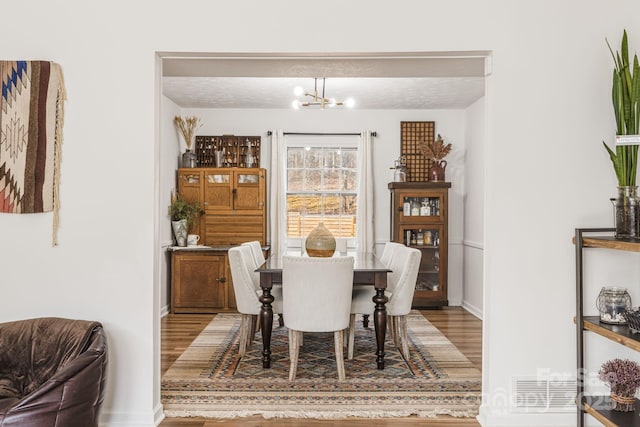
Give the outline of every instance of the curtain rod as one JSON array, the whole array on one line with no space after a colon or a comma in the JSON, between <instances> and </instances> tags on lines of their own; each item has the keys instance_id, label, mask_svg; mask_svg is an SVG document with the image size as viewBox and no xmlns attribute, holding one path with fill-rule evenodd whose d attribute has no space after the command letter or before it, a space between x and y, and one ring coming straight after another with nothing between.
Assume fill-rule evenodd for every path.
<instances>
[{"instance_id":1,"label":"curtain rod","mask_svg":"<svg viewBox=\"0 0 640 427\"><path fill-rule=\"evenodd\" d=\"M359 133L318 133L296 132L285 132L282 134L287 135L294 135L317 136L358 136L361 134ZM370 134L374 137L377 137L377 132L373 132ZM268 131L266 136L270 136L272 135L272 131Z\"/></svg>"}]
</instances>

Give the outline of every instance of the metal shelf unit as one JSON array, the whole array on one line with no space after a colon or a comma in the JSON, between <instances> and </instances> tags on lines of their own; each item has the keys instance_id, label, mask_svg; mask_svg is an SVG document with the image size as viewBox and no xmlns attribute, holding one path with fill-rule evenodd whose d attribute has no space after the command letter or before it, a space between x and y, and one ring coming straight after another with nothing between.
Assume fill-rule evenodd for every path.
<instances>
[{"instance_id":1,"label":"metal shelf unit","mask_svg":"<svg viewBox=\"0 0 640 427\"><path fill-rule=\"evenodd\" d=\"M640 404L636 400L636 410L632 412L622 412L610 410L610 401L608 396L593 396L585 395L584 384L584 345L583 336L585 331L590 331L634 350L640 351L640 334L632 334L627 326L606 324L599 321L599 316L584 316L583 307L584 292L583 279L583 250L587 248L597 248L635 252L640 252L640 241L631 239L619 239L612 236L616 229L612 228L576 228L574 240L576 255L576 317L577 369L577 423L578 427L584 427L584 416L586 412L607 427L619 426L630 427L640 427ZM592 237L585 236L585 234L596 235Z\"/></svg>"}]
</instances>

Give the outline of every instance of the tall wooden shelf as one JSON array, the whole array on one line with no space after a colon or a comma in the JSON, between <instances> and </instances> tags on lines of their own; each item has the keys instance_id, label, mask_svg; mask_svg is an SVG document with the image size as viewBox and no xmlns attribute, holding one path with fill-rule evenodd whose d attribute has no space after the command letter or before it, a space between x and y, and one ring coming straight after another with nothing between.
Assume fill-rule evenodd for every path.
<instances>
[{"instance_id":1,"label":"tall wooden shelf","mask_svg":"<svg viewBox=\"0 0 640 427\"><path fill-rule=\"evenodd\" d=\"M577 228L573 239L576 252L576 322L577 366L578 423L578 427L584 427L584 414L587 413L606 426L640 427L640 402L636 399L636 410L631 412L621 412L611 410L609 396L595 396L585 395L584 380L584 331L590 331L636 351L640 351L640 334L633 334L626 325L613 325L600 322L599 316L584 316L583 307L584 292L583 279L583 250L589 248L596 248L616 250L631 252L640 252L640 241L631 239L619 239L612 236L615 230L611 228ZM591 237L585 236L585 234L598 235Z\"/></svg>"},{"instance_id":2,"label":"tall wooden shelf","mask_svg":"<svg viewBox=\"0 0 640 427\"><path fill-rule=\"evenodd\" d=\"M448 272L448 190L452 184L448 182L392 182L387 185L390 191L391 223L391 240L420 250L422 254L415 289L413 303L413 308L422 308L439 307L448 305L448 288L447 284ZM410 211L405 213L405 203L409 203Z\"/></svg>"}]
</instances>

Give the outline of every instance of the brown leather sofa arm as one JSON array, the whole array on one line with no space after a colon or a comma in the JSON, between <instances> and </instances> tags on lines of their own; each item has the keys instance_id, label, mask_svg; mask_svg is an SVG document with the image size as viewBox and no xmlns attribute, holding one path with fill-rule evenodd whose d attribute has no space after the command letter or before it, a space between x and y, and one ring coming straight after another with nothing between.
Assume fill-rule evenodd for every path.
<instances>
[{"instance_id":1,"label":"brown leather sofa arm","mask_svg":"<svg viewBox=\"0 0 640 427\"><path fill-rule=\"evenodd\" d=\"M64 361L49 378L33 380L42 382L36 389L23 396L0 398L0 427L94 427L98 425L98 416L104 397L108 359L106 335L101 325L96 322L75 323L71 330L68 322L79 322L69 319L61 319L62 322L45 323L49 326L58 327L63 335L72 330L79 334L87 333L86 340L82 337L76 339L66 340L66 336L52 338L71 345L71 352L76 351L75 355L69 355L69 348L60 348L56 350L65 354L51 354L51 362ZM53 330L46 329L46 332L36 327L34 334L46 333L55 334ZM0 323L0 351L2 351L3 329ZM22 322L38 322L39 319L29 319ZM42 358L36 358L36 363L43 363ZM81 331L82 327L87 327L88 331ZM48 366L41 372L49 372ZM0 373L6 377L7 372ZM32 337L34 342L39 339ZM0 354L0 360L5 356Z\"/></svg>"}]
</instances>

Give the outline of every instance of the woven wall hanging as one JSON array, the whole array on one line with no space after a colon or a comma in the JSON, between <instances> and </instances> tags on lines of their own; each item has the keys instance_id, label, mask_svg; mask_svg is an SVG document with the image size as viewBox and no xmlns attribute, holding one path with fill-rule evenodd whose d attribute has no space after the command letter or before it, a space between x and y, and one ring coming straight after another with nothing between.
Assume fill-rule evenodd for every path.
<instances>
[{"instance_id":1,"label":"woven wall hanging","mask_svg":"<svg viewBox=\"0 0 640 427\"><path fill-rule=\"evenodd\" d=\"M2 95L0 99L0 212L13 213L32 213L53 212L53 227L52 244L57 245L60 168L65 92L62 70L57 63L46 61L0 61L0 78L2 85Z\"/></svg>"}]
</instances>

